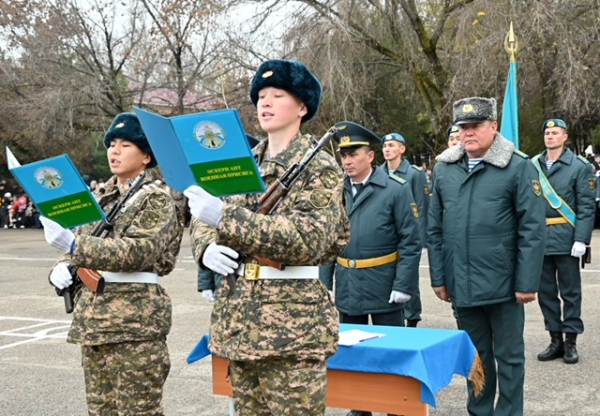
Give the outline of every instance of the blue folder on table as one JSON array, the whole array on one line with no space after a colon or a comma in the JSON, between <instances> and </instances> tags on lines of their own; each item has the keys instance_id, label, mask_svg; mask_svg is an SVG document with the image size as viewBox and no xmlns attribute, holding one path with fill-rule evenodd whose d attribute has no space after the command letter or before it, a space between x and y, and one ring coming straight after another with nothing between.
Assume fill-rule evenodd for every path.
<instances>
[{"instance_id":1,"label":"blue folder on table","mask_svg":"<svg viewBox=\"0 0 600 416\"><path fill-rule=\"evenodd\" d=\"M421 382L421 401L430 405L436 407L435 394L451 383L453 375L457 374L468 378L473 364L476 358L476 350L466 331L423 328L414 328L341 324L340 332L354 329L374 333L385 333L383 337L371 339L352 346L340 346L338 352L327 361L327 369L384 374L390 374L415 378ZM208 345L209 336L205 335L187 357L187 362L191 364L211 354Z\"/></svg>"}]
</instances>

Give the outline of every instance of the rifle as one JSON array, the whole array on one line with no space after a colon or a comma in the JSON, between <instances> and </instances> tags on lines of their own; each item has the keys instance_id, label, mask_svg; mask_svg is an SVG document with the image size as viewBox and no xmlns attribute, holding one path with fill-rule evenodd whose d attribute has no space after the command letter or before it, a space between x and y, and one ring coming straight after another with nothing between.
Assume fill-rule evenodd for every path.
<instances>
[{"instance_id":1,"label":"rifle","mask_svg":"<svg viewBox=\"0 0 600 416\"><path fill-rule=\"evenodd\" d=\"M66 313L71 314L74 308L74 301L75 295L84 284L94 292L99 293L103 293L105 282L101 274L95 270L77 267L69 264L68 269L72 277L72 281L71 285L63 289L56 288L57 295L63 297L64 299ZM127 200L139 190L145 177L145 172L135 178L124 198L117 201L106 216L106 218L97 224L90 235L94 237L105 238L113 228L116 219Z\"/></svg>"},{"instance_id":2,"label":"rifle","mask_svg":"<svg viewBox=\"0 0 600 416\"><path fill-rule=\"evenodd\" d=\"M268 215L274 211L281 201L288 193L295 181L299 178L319 152L322 149L327 146L330 141L339 131L336 127L332 127L327 132L318 142L311 136L312 146L307 151L301 161L296 163L289 167L283 175L272 184L264 195L259 200L250 207L250 210L258 214ZM276 268L283 271L286 265L257 256L252 256L260 262L268 266ZM235 270L234 273L227 275L226 278L230 287L230 294L234 293L237 277ZM243 253L239 253L238 259L240 265L247 258L247 254Z\"/></svg>"}]
</instances>

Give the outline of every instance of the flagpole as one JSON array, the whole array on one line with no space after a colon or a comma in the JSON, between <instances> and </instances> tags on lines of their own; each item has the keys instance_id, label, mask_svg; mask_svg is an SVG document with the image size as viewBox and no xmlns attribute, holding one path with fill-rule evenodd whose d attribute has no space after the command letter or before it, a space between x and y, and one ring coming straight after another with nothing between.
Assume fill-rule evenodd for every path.
<instances>
[{"instance_id":1,"label":"flagpole","mask_svg":"<svg viewBox=\"0 0 600 416\"><path fill-rule=\"evenodd\" d=\"M501 134L509 140L514 143L516 148L520 149L519 130L519 109L516 55L519 47L518 41L514 33L512 20L510 24L510 29L505 38L504 43L504 47L510 58L510 64L502 111L502 115Z\"/></svg>"}]
</instances>

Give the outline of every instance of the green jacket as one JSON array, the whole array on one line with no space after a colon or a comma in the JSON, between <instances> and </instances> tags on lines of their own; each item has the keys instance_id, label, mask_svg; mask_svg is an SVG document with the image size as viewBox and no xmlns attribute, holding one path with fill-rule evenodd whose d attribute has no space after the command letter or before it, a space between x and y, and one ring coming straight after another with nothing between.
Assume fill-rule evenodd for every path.
<instances>
[{"instance_id":1,"label":"green jacket","mask_svg":"<svg viewBox=\"0 0 600 416\"><path fill-rule=\"evenodd\" d=\"M549 172L546 167L546 159L547 151L544 151L534 163L538 163L554 189L563 201L575 212L577 220L575 227L569 224L563 224L547 226L547 241L545 251L545 255L570 255L573 243L577 240L589 245L594 225L595 211L596 179L593 174L591 165L586 159L576 156L570 149L565 149L559 159L555 161ZM552 208L544 197L545 213L546 218L562 217L558 211Z\"/></svg>"},{"instance_id":2,"label":"green jacket","mask_svg":"<svg viewBox=\"0 0 600 416\"><path fill-rule=\"evenodd\" d=\"M320 277L330 291L333 286L333 271L335 266L335 287L336 306L340 311L350 315L357 315L392 312L403 308L403 304L388 303L391 291L395 290L414 295L418 282L418 271L421 247L416 207L408 184L400 178L390 178L380 167L374 167L373 173L354 202L350 180L346 177L344 185L344 192L350 224L350 241L340 257L348 259L366 259L389 255L397 250L399 257L398 262L371 268L357 269L346 268L338 264L320 268Z\"/></svg>"},{"instance_id":3,"label":"green jacket","mask_svg":"<svg viewBox=\"0 0 600 416\"><path fill-rule=\"evenodd\" d=\"M537 292L541 273L545 239L545 218L537 171L527 156L515 150L513 144L497 133L494 142L482 162L469 173L467 156L462 145L448 149L438 156L433 176L433 190L428 219L428 249L432 287L446 286L453 303L459 307L469 307L504 302L515 299L515 292Z\"/></svg>"},{"instance_id":4,"label":"green jacket","mask_svg":"<svg viewBox=\"0 0 600 416\"><path fill-rule=\"evenodd\" d=\"M426 248L427 209L428 210L430 195L429 186L427 182L427 177L424 171L420 168L410 164L406 159L403 158L398 168L391 173L407 181L410 187L419 211L419 223L421 232L420 236L422 246ZM385 173L390 174L387 162L386 161L381 167Z\"/></svg>"}]
</instances>

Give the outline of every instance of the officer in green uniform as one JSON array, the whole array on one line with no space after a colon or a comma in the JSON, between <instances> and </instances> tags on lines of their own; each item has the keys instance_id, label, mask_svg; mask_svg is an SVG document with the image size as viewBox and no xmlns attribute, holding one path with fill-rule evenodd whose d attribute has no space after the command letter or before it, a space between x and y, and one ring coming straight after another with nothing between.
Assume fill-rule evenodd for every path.
<instances>
[{"instance_id":1,"label":"officer in green uniform","mask_svg":"<svg viewBox=\"0 0 600 416\"><path fill-rule=\"evenodd\" d=\"M437 157L428 221L428 247L431 281L435 294L442 300L454 303L461 326L470 336L482 360L485 371L485 386L479 397L475 395L472 383L468 382L468 414L476 416L499 416L522 415L525 368L524 325L524 304L535 300L543 258L545 231L543 204L538 174L528 157L520 152L497 131L496 113L496 100L487 98L474 97L458 100L453 107L454 123L459 126L461 145L447 149ZM498 402L494 405L497 386L499 390Z\"/></svg>"},{"instance_id":2,"label":"officer in green uniform","mask_svg":"<svg viewBox=\"0 0 600 416\"><path fill-rule=\"evenodd\" d=\"M544 138L546 149L542 154L534 158L535 166L539 171L542 188L545 196L545 214L547 226L547 241L539 290L539 304L544 318L546 330L550 332L551 342L548 348L537 356L540 361L547 361L562 357L567 364L577 363L579 358L576 348L577 335L583 333L584 327L581 317L582 299L581 277L579 267L579 258L585 254L586 247L590 242L594 224L595 208L596 182L589 161L580 156L576 156L565 145L568 138L566 122L559 119L549 119L543 125Z\"/></svg>"},{"instance_id":3,"label":"officer in green uniform","mask_svg":"<svg viewBox=\"0 0 600 416\"><path fill-rule=\"evenodd\" d=\"M419 212L419 223L421 232L420 236L423 249L423 253L427 251L426 246L426 226L427 210L429 203L429 186L427 182L427 177L422 168L410 164L403 156L406 151L406 141L404 137L397 133L389 133L383 137L383 154L386 161L381 167L388 175L394 175L403 179L407 182L410 187ZM411 327L416 327L421 319L422 306L420 295L419 284L417 284L414 295L405 304L405 310L406 326Z\"/></svg>"},{"instance_id":4,"label":"officer in green uniform","mask_svg":"<svg viewBox=\"0 0 600 416\"><path fill-rule=\"evenodd\" d=\"M340 314L340 323L368 324L369 314L374 325L404 326L403 306L415 294L418 283L418 271L421 248L417 206L413 199L409 184L405 180L385 172L382 168L372 165L375 155L374 148L381 143L380 138L367 129L355 123L345 121L335 125L340 129L338 149L346 175L344 182L344 192L351 230L349 244L337 260L337 264L321 267L319 276L331 292L333 288L333 277L335 268L335 301ZM371 412L352 410L348 416L371 416Z\"/></svg>"}]
</instances>

